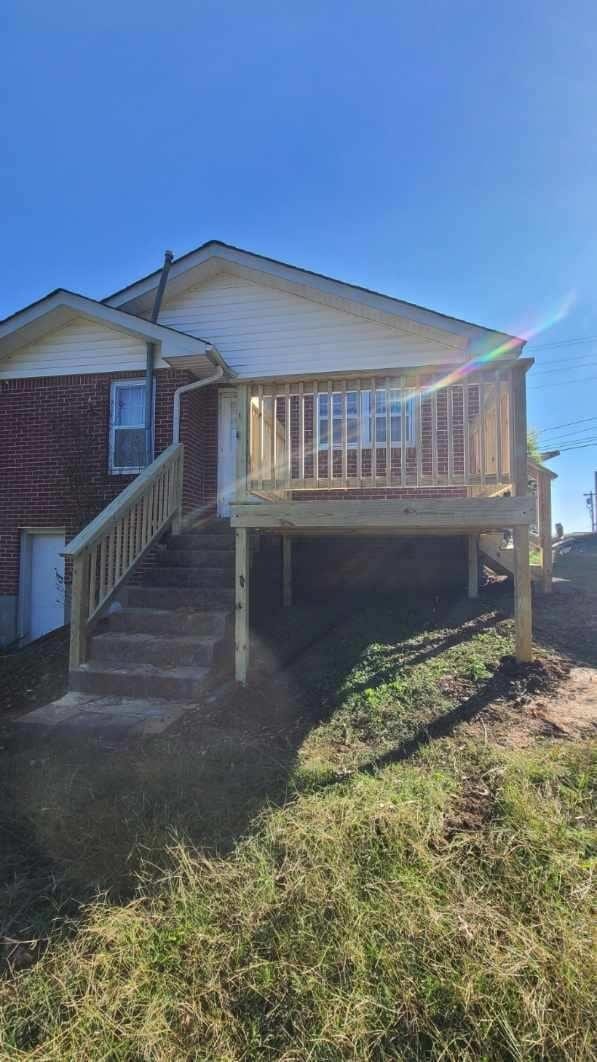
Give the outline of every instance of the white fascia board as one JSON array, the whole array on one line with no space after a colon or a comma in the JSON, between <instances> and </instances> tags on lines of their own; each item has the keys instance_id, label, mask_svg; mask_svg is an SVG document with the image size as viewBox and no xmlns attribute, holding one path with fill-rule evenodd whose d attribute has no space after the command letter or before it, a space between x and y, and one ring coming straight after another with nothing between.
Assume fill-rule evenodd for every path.
<instances>
[{"instance_id":1,"label":"white fascia board","mask_svg":"<svg viewBox=\"0 0 597 1062\"><path fill-rule=\"evenodd\" d=\"M217 365L219 360L213 358L214 352L211 344L182 332L140 318L119 309L96 302L78 294L60 290L0 323L0 356L40 337L47 332L78 316L103 323L124 332L138 336L159 346L161 355L205 355Z\"/></svg>"},{"instance_id":2,"label":"white fascia board","mask_svg":"<svg viewBox=\"0 0 597 1062\"><path fill-rule=\"evenodd\" d=\"M172 263L169 274L169 285L178 278L212 260L220 260L223 268L227 265L248 269L301 289L304 295L317 292L350 312L350 305L385 316L388 323L403 324L409 321L416 325L442 333L448 333L466 340L469 354L476 356L495 348L505 347L511 356L522 349L523 341L516 337L455 318L385 295L362 288L223 244L212 242ZM125 305L143 297L156 288L160 273L155 273L107 299L105 304L113 306Z\"/></svg>"}]
</instances>

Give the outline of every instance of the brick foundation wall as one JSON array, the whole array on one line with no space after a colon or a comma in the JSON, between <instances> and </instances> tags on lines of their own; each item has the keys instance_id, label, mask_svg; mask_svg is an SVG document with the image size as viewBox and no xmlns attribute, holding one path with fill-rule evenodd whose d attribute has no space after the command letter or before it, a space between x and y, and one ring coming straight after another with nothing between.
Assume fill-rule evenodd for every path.
<instances>
[{"instance_id":1,"label":"brick foundation wall","mask_svg":"<svg viewBox=\"0 0 597 1062\"><path fill-rule=\"evenodd\" d=\"M111 381L144 376L142 372L111 373L8 380L0 381L0 594L12 595L18 592L20 529L24 527L65 527L67 542L128 485L135 476L111 475L108 469L108 443ZM187 510L215 500L217 469L217 388L209 387L183 397L181 405L181 439L185 445L184 505ZM195 378L186 370L156 370L155 427L155 456L171 443L174 390Z\"/></svg>"}]
</instances>

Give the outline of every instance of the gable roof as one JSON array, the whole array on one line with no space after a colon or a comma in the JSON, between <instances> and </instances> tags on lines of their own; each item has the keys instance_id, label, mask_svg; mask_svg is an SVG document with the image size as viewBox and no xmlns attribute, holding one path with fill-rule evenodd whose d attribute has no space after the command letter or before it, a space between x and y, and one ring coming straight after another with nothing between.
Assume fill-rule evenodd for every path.
<instances>
[{"instance_id":1,"label":"gable roof","mask_svg":"<svg viewBox=\"0 0 597 1062\"><path fill-rule=\"evenodd\" d=\"M503 345L505 354L519 352L526 340L511 334L491 329L310 270L299 267L216 240L210 240L173 261L169 271L168 292L172 295L223 270L248 277L250 272L259 273L265 282L327 303L382 323L396 326L399 317L401 330L411 322L418 332L427 328L448 338L446 333L466 339L472 356ZM111 306L129 306L135 309L146 309L151 295L159 280L159 268L104 299L104 303Z\"/></svg>"},{"instance_id":2,"label":"gable roof","mask_svg":"<svg viewBox=\"0 0 597 1062\"><path fill-rule=\"evenodd\" d=\"M81 294L58 288L47 295L0 321L0 360L26 344L32 343L48 333L80 317L91 320L133 335L147 342L155 343L159 348L161 356L166 360L170 357L184 357L192 361L194 371L202 375L217 366L227 367L212 343L164 325L156 324L123 309L109 306Z\"/></svg>"}]
</instances>

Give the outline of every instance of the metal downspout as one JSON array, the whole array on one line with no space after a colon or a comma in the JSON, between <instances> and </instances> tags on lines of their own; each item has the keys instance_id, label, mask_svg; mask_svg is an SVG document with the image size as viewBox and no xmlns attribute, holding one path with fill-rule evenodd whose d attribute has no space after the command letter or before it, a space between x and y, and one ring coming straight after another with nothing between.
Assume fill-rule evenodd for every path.
<instances>
[{"instance_id":1,"label":"metal downspout","mask_svg":"<svg viewBox=\"0 0 597 1062\"><path fill-rule=\"evenodd\" d=\"M152 463L153 457L152 432L153 408L153 393L155 350L155 344L147 341L146 349L145 396L145 412L144 417L146 466ZM174 256L172 252L167 250L164 255L164 261L152 309L151 319L152 323L157 323L163 295L165 289L170 266Z\"/></svg>"},{"instance_id":2,"label":"metal downspout","mask_svg":"<svg viewBox=\"0 0 597 1062\"><path fill-rule=\"evenodd\" d=\"M181 396L186 393L204 387L221 379L224 374L223 366L219 366L214 374L207 378L201 379L180 387L176 390L174 395L173 416L173 443L178 443L180 440L180 405Z\"/></svg>"}]
</instances>

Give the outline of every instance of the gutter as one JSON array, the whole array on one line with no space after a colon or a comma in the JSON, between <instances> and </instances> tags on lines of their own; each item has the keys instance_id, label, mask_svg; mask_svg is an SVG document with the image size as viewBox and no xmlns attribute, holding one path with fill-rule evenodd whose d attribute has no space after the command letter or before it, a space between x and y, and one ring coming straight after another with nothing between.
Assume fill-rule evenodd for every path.
<instances>
[{"instance_id":1,"label":"gutter","mask_svg":"<svg viewBox=\"0 0 597 1062\"><path fill-rule=\"evenodd\" d=\"M144 417L146 466L150 465L153 459L152 431L153 411L153 390L154 380L155 344L147 341L146 349L145 396L145 413ZM167 250L164 255L164 260L150 318L152 323L157 323L158 317L171 263L174 257L173 252Z\"/></svg>"},{"instance_id":2,"label":"gutter","mask_svg":"<svg viewBox=\"0 0 597 1062\"><path fill-rule=\"evenodd\" d=\"M192 383L179 387L174 393L173 416L173 443L180 443L180 408L182 395L214 383L223 378L224 374L224 370L223 366L218 366L215 372L212 376L192 382Z\"/></svg>"}]
</instances>

